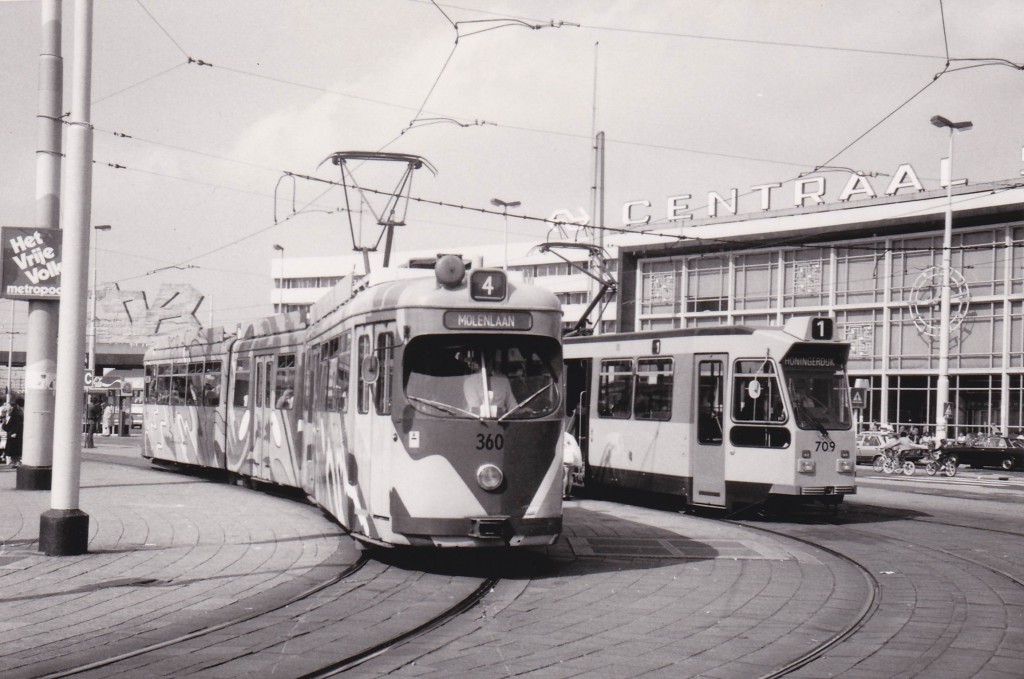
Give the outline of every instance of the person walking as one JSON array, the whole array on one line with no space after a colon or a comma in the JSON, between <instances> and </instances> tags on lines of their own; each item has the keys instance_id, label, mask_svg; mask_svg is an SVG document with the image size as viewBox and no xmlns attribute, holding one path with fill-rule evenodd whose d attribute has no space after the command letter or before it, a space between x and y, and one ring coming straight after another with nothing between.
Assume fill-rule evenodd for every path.
<instances>
[{"instance_id":1,"label":"person walking","mask_svg":"<svg viewBox=\"0 0 1024 679\"><path fill-rule=\"evenodd\" d=\"M96 399L89 404L87 411L86 436L83 448L95 448L94 435L96 431L100 428L103 414L103 406L100 400Z\"/></svg>"},{"instance_id":2,"label":"person walking","mask_svg":"<svg viewBox=\"0 0 1024 679\"><path fill-rule=\"evenodd\" d=\"M19 466L22 455L22 445L24 418L23 408L24 404L23 398L17 397L14 402L3 425L3 430L7 433L6 454L9 466L14 467Z\"/></svg>"},{"instance_id":3,"label":"person walking","mask_svg":"<svg viewBox=\"0 0 1024 679\"><path fill-rule=\"evenodd\" d=\"M113 433L114 419L114 409L112 403L108 402L104 407L102 411L102 422L103 436L109 436Z\"/></svg>"}]
</instances>

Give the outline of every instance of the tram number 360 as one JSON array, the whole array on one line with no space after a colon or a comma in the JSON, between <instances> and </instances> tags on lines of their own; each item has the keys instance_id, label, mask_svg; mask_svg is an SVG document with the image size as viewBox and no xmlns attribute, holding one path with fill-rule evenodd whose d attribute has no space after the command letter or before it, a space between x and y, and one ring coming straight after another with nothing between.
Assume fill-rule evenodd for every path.
<instances>
[{"instance_id":1,"label":"tram number 360","mask_svg":"<svg viewBox=\"0 0 1024 679\"><path fill-rule=\"evenodd\" d=\"M834 442L830 440L824 441L820 440L816 442L816 451L820 452L823 451L830 452L834 451L836 446Z\"/></svg>"},{"instance_id":2,"label":"tram number 360","mask_svg":"<svg viewBox=\"0 0 1024 679\"><path fill-rule=\"evenodd\" d=\"M504 438L502 434L477 434L477 441L476 450L502 450L504 445Z\"/></svg>"}]
</instances>

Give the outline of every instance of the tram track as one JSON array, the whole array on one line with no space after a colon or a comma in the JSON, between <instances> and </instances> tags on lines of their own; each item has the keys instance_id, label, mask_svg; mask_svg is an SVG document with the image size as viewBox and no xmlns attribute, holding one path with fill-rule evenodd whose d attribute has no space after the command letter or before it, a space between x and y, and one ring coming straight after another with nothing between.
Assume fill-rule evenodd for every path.
<instances>
[{"instance_id":1,"label":"tram track","mask_svg":"<svg viewBox=\"0 0 1024 679\"><path fill-rule=\"evenodd\" d=\"M866 581L870 594L853 620L845 627L819 643L805 653L787 663L761 675L758 679L774 679L787 676L821 658L831 649L854 635L865 626L877 610L881 593L881 584L869 570L852 558L834 549L800 537L747 522L730 520L726 522L804 544L814 549L821 550L843 561L856 569Z\"/></svg>"},{"instance_id":2,"label":"tram track","mask_svg":"<svg viewBox=\"0 0 1024 679\"><path fill-rule=\"evenodd\" d=\"M499 578L488 578L466 597L445 611L413 629L395 636L361 652L356 653L313 672L302 675L299 679L321 679L334 676L346 672L441 626L470 609L482 600L499 582Z\"/></svg>"},{"instance_id":3,"label":"tram track","mask_svg":"<svg viewBox=\"0 0 1024 679\"><path fill-rule=\"evenodd\" d=\"M233 673L232 663L241 663L250 668L262 664L276 676L310 679L340 675L446 624L476 606L502 580L448 553L420 559L410 550L364 550L356 560L299 592L280 599L265 596L247 604L247 613L192 629L187 632L102 658L74 664L73 655L64 659L73 665L50 673L34 675L42 679L58 679L64 677L100 677L167 673L167 659L178 662L175 675L224 670ZM429 599L432 594L434 601L417 606L406 602L392 606L393 618L375 630L359 616L376 607L386 609L388 600ZM302 654L294 654L299 662L289 663L286 649L297 640L306 642L320 635L333 641L321 645L315 656L320 663L313 667ZM258 628L264 633L261 641L242 650L224 639L243 639L250 631ZM193 667L183 668L179 658L200 652L206 656ZM168 583L142 580L122 583L126 587L160 586ZM135 466L134 461L105 458L102 463ZM428 596L416 597L413 590L429 592ZM343 610L356 612L347 619Z\"/></svg>"},{"instance_id":4,"label":"tram track","mask_svg":"<svg viewBox=\"0 0 1024 679\"><path fill-rule=\"evenodd\" d=\"M245 623L300 602L340 582L363 568L368 560L364 555L358 560L330 578L284 601L248 614L215 624L206 626L182 635L101 660L91 662L53 673L44 675L39 679L60 679L110 667L120 663L210 635L237 625Z\"/></svg>"},{"instance_id":5,"label":"tram track","mask_svg":"<svg viewBox=\"0 0 1024 679\"><path fill-rule=\"evenodd\" d=\"M834 672L837 658L849 663L847 670L864 672L866 667L880 668L893 660L889 648L915 649L903 651L901 676L926 676L937 667L946 667L955 661L977 663L963 672L965 677L1012 661L1015 651L1005 635L1006 625L972 622L973 616L1005 617L1009 622L1024 609L1024 573L1012 569L1021 560L1016 542L1023 534L1015 531L931 518L907 518L902 520L868 509L861 514L876 521L858 525L855 521L815 520L798 522L778 531L744 521L742 525L797 540L836 555L856 565L874 583L873 602L848 628L786 665L775 669L762 677L816 676L815 661L824 660L829 672ZM982 649L991 649L991 655L967 661L959 657L964 649L953 648L954 643L966 635L974 638ZM977 533L1013 538L1001 555L991 554L983 540L973 545L970 539ZM915 538L915 524L923 524L944 531ZM923 629L930 630L931 637L920 634ZM839 649L833 658L828 657L833 649ZM839 532L817 532L821 528ZM993 610L992 601L1001 603Z\"/></svg>"},{"instance_id":6,"label":"tram track","mask_svg":"<svg viewBox=\"0 0 1024 679\"><path fill-rule=\"evenodd\" d=\"M335 575L297 595L243 615L129 651L43 675L41 679L55 679L80 676L122 676L141 671L154 676L164 671L163 664L170 658L180 661L181 656L202 651L206 657L183 673L205 672L239 663L252 667L263 665L276 676L310 679L337 676L437 628L473 608L499 583L499 578L455 578L446 584L441 582L446 576L426 573L413 580L431 582L424 588L443 593L427 611L410 612L410 607L398 612L403 623L384 625L393 631L386 635L369 630L364 622L342 616L326 624L303 619L320 617L326 607L360 611L369 606L364 589L385 590L378 584L394 580L393 572L400 567L384 565L363 555L359 560ZM332 641L331 645L325 642L315 655L323 663L311 670L308 662L288 662L288 646L297 640L307 642L319 636ZM260 643L240 652L236 643L258 627L263 635ZM378 571L373 577L358 585L351 586L351 579L369 567ZM383 599L392 598L394 590L388 590ZM301 654L296 654L295 660L303 660Z\"/></svg>"}]
</instances>

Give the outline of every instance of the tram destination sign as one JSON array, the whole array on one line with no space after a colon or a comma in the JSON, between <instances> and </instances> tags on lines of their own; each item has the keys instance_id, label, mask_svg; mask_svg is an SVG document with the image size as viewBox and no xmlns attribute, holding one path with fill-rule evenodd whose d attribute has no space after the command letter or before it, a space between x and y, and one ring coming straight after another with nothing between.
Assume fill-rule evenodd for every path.
<instances>
[{"instance_id":1,"label":"tram destination sign","mask_svg":"<svg viewBox=\"0 0 1024 679\"><path fill-rule=\"evenodd\" d=\"M525 312L513 312L465 310L449 310L444 313L444 327L453 330L503 330L524 331L532 329L532 314Z\"/></svg>"}]
</instances>

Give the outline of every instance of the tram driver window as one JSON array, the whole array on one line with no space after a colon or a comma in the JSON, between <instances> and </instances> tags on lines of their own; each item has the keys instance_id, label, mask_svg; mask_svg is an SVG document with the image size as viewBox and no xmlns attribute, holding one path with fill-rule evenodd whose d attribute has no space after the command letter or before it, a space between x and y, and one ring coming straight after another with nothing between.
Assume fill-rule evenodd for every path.
<instances>
[{"instance_id":1,"label":"tram driver window","mask_svg":"<svg viewBox=\"0 0 1024 679\"><path fill-rule=\"evenodd\" d=\"M550 339L516 336L463 334L455 336L421 336L409 341L402 363L405 398L413 409L426 415L439 418L476 419L530 419L548 416L560 406L558 380L561 370L559 345Z\"/></svg>"}]
</instances>

